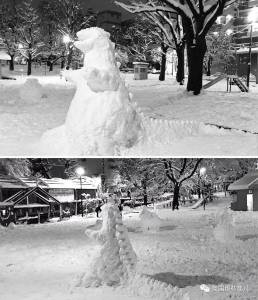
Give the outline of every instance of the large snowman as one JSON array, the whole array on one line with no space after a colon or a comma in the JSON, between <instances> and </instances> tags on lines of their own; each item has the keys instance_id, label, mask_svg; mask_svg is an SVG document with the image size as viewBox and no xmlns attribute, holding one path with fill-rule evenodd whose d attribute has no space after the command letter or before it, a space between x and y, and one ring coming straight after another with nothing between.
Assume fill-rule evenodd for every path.
<instances>
[{"instance_id":1,"label":"large snowman","mask_svg":"<svg viewBox=\"0 0 258 300\"><path fill-rule=\"evenodd\" d=\"M65 75L68 79L76 83L77 89L69 109L66 119L65 124L59 127L48 131L43 135L40 147L48 152L51 144L51 153L58 155L61 153L68 155L119 155L119 149L130 148L140 140L143 135L143 126L134 106L131 102L128 91L121 77L115 58L114 44L110 40L110 34L99 28L93 27L77 32L78 40L74 45L84 53L84 65L82 69L74 71L68 71Z\"/></svg>"}]
</instances>

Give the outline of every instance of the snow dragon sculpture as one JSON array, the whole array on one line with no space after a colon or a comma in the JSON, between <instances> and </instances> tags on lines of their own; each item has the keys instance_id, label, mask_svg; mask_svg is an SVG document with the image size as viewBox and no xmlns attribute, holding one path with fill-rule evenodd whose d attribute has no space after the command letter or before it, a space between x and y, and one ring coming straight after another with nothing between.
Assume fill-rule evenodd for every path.
<instances>
[{"instance_id":1,"label":"snow dragon sculpture","mask_svg":"<svg viewBox=\"0 0 258 300\"><path fill-rule=\"evenodd\" d=\"M115 58L114 45L109 39L110 35L101 28L93 27L81 31L77 33L79 41L75 42L75 46L81 50L84 54L84 67L80 70L65 72L65 77L76 83L77 89L69 109L64 126L48 131L42 138L45 146L51 144L57 147L56 152L77 155L112 155L117 154L119 148L134 146L143 134L143 129L140 117L130 100L130 96L118 69Z\"/></svg>"},{"instance_id":2,"label":"snow dragon sculpture","mask_svg":"<svg viewBox=\"0 0 258 300\"><path fill-rule=\"evenodd\" d=\"M101 229L99 231L91 230L86 230L86 235L91 238L97 241L102 245L99 253L95 258L89 270L81 279L78 285L86 287L103 285L104 284L112 286L120 284L126 281L134 271L136 264L136 255L129 240L126 227L123 224L121 215L116 205L109 203L102 206L102 215L103 221Z\"/></svg>"}]
</instances>

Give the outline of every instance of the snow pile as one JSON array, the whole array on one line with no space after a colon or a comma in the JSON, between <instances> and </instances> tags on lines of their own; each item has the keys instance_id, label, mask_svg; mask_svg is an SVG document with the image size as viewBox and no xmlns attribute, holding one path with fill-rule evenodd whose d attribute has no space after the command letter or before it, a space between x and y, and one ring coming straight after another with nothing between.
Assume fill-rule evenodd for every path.
<instances>
[{"instance_id":1,"label":"snow pile","mask_svg":"<svg viewBox=\"0 0 258 300\"><path fill-rule=\"evenodd\" d=\"M70 106L66 119L65 124L60 127L50 130L43 135L41 148L49 154L49 144L57 146L53 149L56 154L83 155L110 155L119 154L120 149L131 147L136 144L143 134L143 130L140 117L130 99L129 93L120 75L115 59L114 44L109 40L110 34L99 28L96 27L83 30L77 33L79 40L74 45L84 53L84 66L81 70L69 71L65 76L77 84L77 90Z\"/></svg>"},{"instance_id":2,"label":"snow pile","mask_svg":"<svg viewBox=\"0 0 258 300\"><path fill-rule=\"evenodd\" d=\"M229 209L224 209L223 212L218 215L217 219L217 223L214 229L213 233L216 240L222 243L227 243L236 241L235 240L235 231L234 222L232 214L227 210Z\"/></svg>"},{"instance_id":3,"label":"snow pile","mask_svg":"<svg viewBox=\"0 0 258 300\"><path fill-rule=\"evenodd\" d=\"M24 84L20 87L19 92L20 99L21 99L23 103L30 104L34 104L39 103L42 97L42 87L39 82L38 79L34 78L28 78Z\"/></svg>"},{"instance_id":4,"label":"snow pile","mask_svg":"<svg viewBox=\"0 0 258 300\"><path fill-rule=\"evenodd\" d=\"M140 221L140 225L143 231L149 231L147 230L154 231L158 231L162 225L163 222L158 216L155 212L151 212L147 207L143 207L143 208L139 215Z\"/></svg>"},{"instance_id":5,"label":"snow pile","mask_svg":"<svg viewBox=\"0 0 258 300\"><path fill-rule=\"evenodd\" d=\"M88 271L81 278L77 286L81 286L88 287L93 286L108 285L112 286L120 284L128 279L130 275L134 273L134 269L136 265L136 255L132 247L128 237L127 231L124 225L123 226L121 215L118 209L114 204L109 203L102 206L102 215L103 221L101 229L99 231L87 229L85 233L88 236L98 241L101 245L101 247Z\"/></svg>"},{"instance_id":6,"label":"snow pile","mask_svg":"<svg viewBox=\"0 0 258 300\"><path fill-rule=\"evenodd\" d=\"M8 227L9 229L14 230L16 226L15 223L11 222Z\"/></svg>"},{"instance_id":7,"label":"snow pile","mask_svg":"<svg viewBox=\"0 0 258 300\"><path fill-rule=\"evenodd\" d=\"M6 228L0 224L0 233L1 235L4 231L5 233Z\"/></svg>"}]
</instances>

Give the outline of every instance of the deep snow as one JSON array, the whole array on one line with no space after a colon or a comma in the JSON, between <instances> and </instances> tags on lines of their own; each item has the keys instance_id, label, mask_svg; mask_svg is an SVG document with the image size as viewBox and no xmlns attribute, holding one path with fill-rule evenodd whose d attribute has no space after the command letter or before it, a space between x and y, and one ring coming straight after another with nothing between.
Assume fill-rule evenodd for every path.
<instances>
[{"instance_id":1,"label":"deep snow","mask_svg":"<svg viewBox=\"0 0 258 300\"><path fill-rule=\"evenodd\" d=\"M135 101L147 120L153 119L149 124L147 121L147 141L138 144L134 147L122 150L117 154L130 156L139 155L177 155L182 156L191 155L224 156L229 155L234 156L241 155L254 156L258 154L258 137L254 134L248 134L241 131L219 130L214 127L205 126L204 123L215 124L258 133L258 106L257 102L258 88L255 84L251 83L251 93L240 93L234 86L232 93L225 93L227 82L223 81L205 91L199 97L188 95L185 91L185 87L179 87L173 78L169 78L164 82L158 82L158 75L150 75L147 81L135 81L132 74L122 74ZM41 96L40 101L29 101L21 96L21 91L27 78L18 76L16 81L0 81L0 155L13 156L17 155L24 156L38 155L45 156L58 156L54 151L55 146L58 142L58 138L45 149L39 149L39 141L45 131L59 126L64 123L69 106L75 92L75 85L58 76L35 76L41 85ZM70 155L59 151L59 156ZM169 120L173 122L163 122L158 120ZM164 123L168 130L164 132Z\"/></svg>"},{"instance_id":2,"label":"deep snow","mask_svg":"<svg viewBox=\"0 0 258 300\"><path fill-rule=\"evenodd\" d=\"M149 231L142 230L140 217L136 210L124 212L123 220L129 232L129 237L138 258L137 271L139 275L126 286L114 288L105 286L94 288L74 287L73 283L78 275L88 270L95 253L99 248L98 243L88 238L84 233L85 229L98 230L101 226L100 222L95 217L90 215L86 218L74 217L66 221L37 225L20 225L12 229L0 228L0 281L1 299L14 300L20 299L33 300L78 300L103 299L122 300L165 299L164 292L168 287L174 287L175 294L185 294L185 298L197 300L206 299L257 299L258 265L258 217L257 212L232 212L236 236L234 240L220 242L215 239L214 230L218 221L217 217L228 205L227 199L219 198L215 204L208 204L205 211L201 208L195 210L180 207L179 211L172 212L171 209L157 209L156 212L163 222L162 227L153 228ZM209 292L203 290L208 288Z\"/></svg>"}]
</instances>

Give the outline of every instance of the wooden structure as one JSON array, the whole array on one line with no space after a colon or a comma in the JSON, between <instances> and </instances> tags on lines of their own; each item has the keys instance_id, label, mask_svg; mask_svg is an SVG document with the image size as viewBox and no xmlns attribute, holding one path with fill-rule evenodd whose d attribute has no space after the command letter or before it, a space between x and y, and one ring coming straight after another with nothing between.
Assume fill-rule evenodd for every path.
<instances>
[{"instance_id":1,"label":"wooden structure","mask_svg":"<svg viewBox=\"0 0 258 300\"><path fill-rule=\"evenodd\" d=\"M258 211L258 172L257 170L255 171L247 174L238 180L233 183L229 185L228 189L232 194L233 200L231 204L231 209L237 211Z\"/></svg>"},{"instance_id":2,"label":"wooden structure","mask_svg":"<svg viewBox=\"0 0 258 300\"><path fill-rule=\"evenodd\" d=\"M100 183L99 181L86 176L81 176L81 182L79 178L65 179L58 178L46 179L41 179L48 187L49 194L56 198L61 203L64 214L71 215L81 212L82 203L85 209L87 200L83 195L87 195L91 198L96 198L97 194L98 187Z\"/></svg>"},{"instance_id":3,"label":"wooden structure","mask_svg":"<svg viewBox=\"0 0 258 300\"><path fill-rule=\"evenodd\" d=\"M133 63L134 67L134 79L137 80L144 80L148 79L148 65L149 65L148 63L140 62L135 62Z\"/></svg>"},{"instance_id":4,"label":"wooden structure","mask_svg":"<svg viewBox=\"0 0 258 300\"><path fill-rule=\"evenodd\" d=\"M62 218L62 207L57 199L44 190L38 186L35 187L21 190L1 203L1 207L9 206L13 212L14 218L14 223L20 223L27 222L25 223L39 222L37 223L43 222L49 220L50 217L54 216L53 214L54 206L58 205L59 209L59 217Z\"/></svg>"},{"instance_id":5,"label":"wooden structure","mask_svg":"<svg viewBox=\"0 0 258 300\"><path fill-rule=\"evenodd\" d=\"M30 177L22 177L18 178L6 175L0 175L0 213L4 219L11 211L13 220L10 219L8 222L24 222L28 223L37 222L42 222L52 217L69 217L74 214L80 213L83 209L87 208L87 204L89 204L90 200L96 198L99 187L101 183L100 177L92 178L85 176L78 178L67 179L55 178L50 179Z\"/></svg>"},{"instance_id":6,"label":"wooden structure","mask_svg":"<svg viewBox=\"0 0 258 300\"><path fill-rule=\"evenodd\" d=\"M14 218L14 214L13 205L9 203L0 203L0 225L7 227L9 224L15 221Z\"/></svg>"},{"instance_id":7,"label":"wooden structure","mask_svg":"<svg viewBox=\"0 0 258 300\"><path fill-rule=\"evenodd\" d=\"M0 175L0 202L1 202L15 194L20 191L28 188L28 185L18 178L8 175Z\"/></svg>"},{"instance_id":8,"label":"wooden structure","mask_svg":"<svg viewBox=\"0 0 258 300\"><path fill-rule=\"evenodd\" d=\"M3 76L2 71L2 63L6 63L4 62L11 60L11 58L5 51L1 50L0 51L0 78L1 80Z\"/></svg>"},{"instance_id":9,"label":"wooden structure","mask_svg":"<svg viewBox=\"0 0 258 300\"><path fill-rule=\"evenodd\" d=\"M227 92L231 92L232 86L232 85L236 85L240 90L242 92L248 92L248 89L246 85L241 81L237 75L227 75Z\"/></svg>"}]
</instances>

